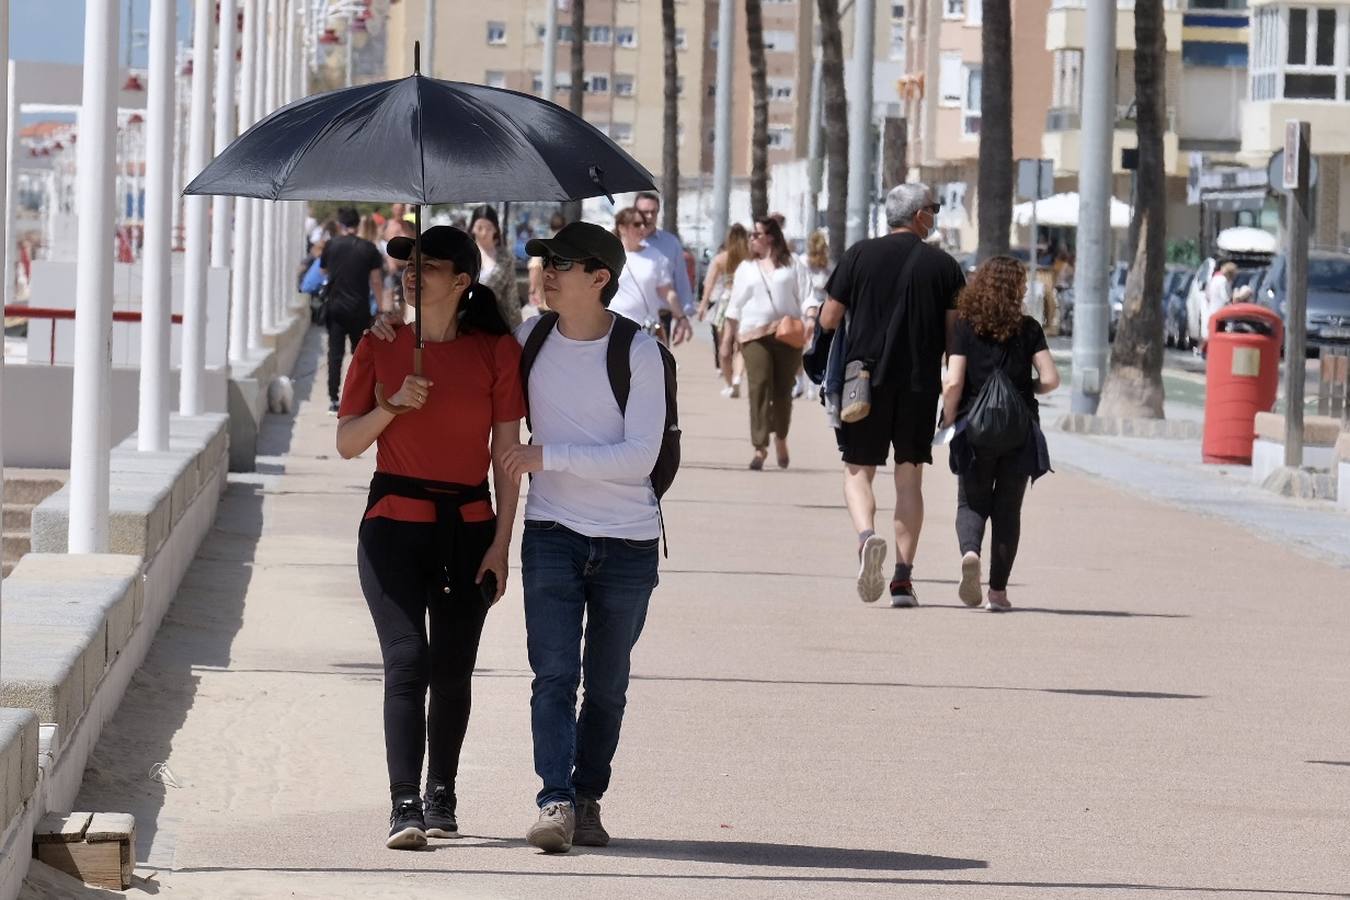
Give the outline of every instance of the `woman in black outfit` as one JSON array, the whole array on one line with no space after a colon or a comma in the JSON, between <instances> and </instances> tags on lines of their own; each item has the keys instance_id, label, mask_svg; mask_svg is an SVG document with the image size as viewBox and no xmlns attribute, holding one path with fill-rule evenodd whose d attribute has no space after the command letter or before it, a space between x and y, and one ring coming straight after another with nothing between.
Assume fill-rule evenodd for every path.
<instances>
[{"instance_id":1,"label":"woman in black outfit","mask_svg":"<svg viewBox=\"0 0 1350 900\"><path fill-rule=\"evenodd\" d=\"M992 519L991 562L987 610L1008 611L1007 584L1019 544L1021 510L1027 484L1049 470L1048 452L1039 426L1037 394L1048 394L1060 385L1060 377L1039 322L1021 312L1028 278L1021 262L1009 256L991 257L976 271L958 299L958 316L943 394L943 423L957 425L957 435L951 446L951 470L958 475L957 535L963 555L959 597L969 607L981 606L981 553L986 522ZM997 455L972 446L961 431L961 421L996 369L1001 367L1030 411L1033 424L1022 447Z\"/></svg>"},{"instance_id":2,"label":"woman in black outfit","mask_svg":"<svg viewBox=\"0 0 1350 900\"><path fill-rule=\"evenodd\" d=\"M507 448L517 444L524 407L519 377L520 348L503 322L493 292L477 282L480 252L466 232L438 225L422 236L422 375L413 375L414 331L403 327L388 343L369 335L357 345L340 404L337 449L344 458L356 457L376 442L378 450L368 505L359 530L358 567L360 582L378 635L385 672L384 728L393 812L386 847L417 850L431 837L457 837L455 779L470 712L470 681L486 613L503 593L519 487L497 463ZM409 259L414 244L408 237L391 239L387 252L396 259ZM394 393L385 399L409 410L397 415L377 402L377 384ZM404 268L404 293L415 303L414 266ZM494 517L487 478L490 465L500 504ZM423 756L427 761L426 794L421 795Z\"/></svg>"}]
</instances>

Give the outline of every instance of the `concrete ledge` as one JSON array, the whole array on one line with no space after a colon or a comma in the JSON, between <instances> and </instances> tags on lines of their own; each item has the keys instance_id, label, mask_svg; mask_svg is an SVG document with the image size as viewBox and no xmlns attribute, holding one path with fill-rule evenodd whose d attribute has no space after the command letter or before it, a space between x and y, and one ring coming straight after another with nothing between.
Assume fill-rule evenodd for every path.
<instances>
[{"instance_id":1,"label":"concrete ledge","mask_svg":"<svg viewBox=\"0 0 1350 900\"><path fill-rule=\"evenodd\" d=\"M230 471L253 471L256 464L256 442L263 418L267 412L267 391L272 379L278 375L292 373L310 325L307 298L301 307L293 304L288 322L282 330L263 335L266 349L254 352L245 360L231 364L227 400L229 419Z\"/></svg>"},{"instance_id":2,"label":"concrete ledge","mask_svg":"<svg viewBox=\"0 0 1350 900\"><path fill-rule=\"evenodd\" d=\"M1055 428L1068 433L1096 436L1115 436L1177 440L1193 440L1202 437L1203 428L1200 423L1187 420L1147 419L1106 417L1084 414L1069 414L1057 420Z\"/></svg>"},{"instance_id":3,"label":"concrete ledge","mask_svg":"<svg viewBox=\"0 0 1350 900\"><path fill-rule=\"evenodd\" d=\"M15 817L36 788L38 773L38 719L31 711L19 709L0 709L0 774L4 777L0 782L0 821L9 822Z\"/></svg>"},{"instance_id":4,"label":"concrete ledge","mask_svg":"<svg viewBox=\"0 0 1350 900\"><path fill-rule=\"evenodd\" d=\"M1304 415L1304 447L1333 447L1339 438L1341 421L1334 417L1311 415ZM1283 445L1285 438L1285 416L1274 413L1258 413L1255 422L1255 432L1258 439L1263 439Z\"/></svg>"},{"instance_id":5,"label":"concrete ledge","mask_svg":"<svg viewBox=\"0 0 1350 900\"><path fill-rule=\"evenodd\" d=\"M1335 449L1337 460L1335 473L1338 477L1337 505L1346 511L1350 511L1350 431L1343 431L1339 438Z\"/></svg>"},{"instance_id":6,"label":"concrete ledge","mask_svg":"<svg viewBox=\"0 0 1350 900\"><path fill-rule=\"evenodd\" d=\"M2 622L34 625L102 620L106 623L106 658L112 660L123 650L141 616L144 596L142 562L139 557L124 555L27 554L6 581L6 592Z\"/></svg>"},{"instance_id":7,"label":"concrete ledge","mask_svg":"<svg viewBox=\"0 0 1350 900\"><path fill-rule=\"evenodd\" d=\"M63 734L75 726L93 693L106 665L106 625L93 625L85 628L11 624L6 621L0 636L0 706L32 710L41 722L56 724Z\"/></svg>"},{"instance_id":8,"label":"concrete ledge","mask_svg":"<svg viewBox=\"0 0 1350 900\"><path fill-rule=\"evenodd\" d=\"M1265 489L1286 497L1307 500L1336 500L1338 495L1337 477L1334 473L1306 468L1298 469L1282 466L1269 473L1262 485Z\"/></svg>"}]
</instances>

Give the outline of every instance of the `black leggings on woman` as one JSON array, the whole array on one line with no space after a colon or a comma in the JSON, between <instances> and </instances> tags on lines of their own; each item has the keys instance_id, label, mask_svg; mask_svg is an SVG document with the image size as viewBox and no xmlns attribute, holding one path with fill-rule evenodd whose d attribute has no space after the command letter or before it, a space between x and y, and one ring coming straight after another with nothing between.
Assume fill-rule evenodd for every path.
<instances>
[{"instance_id":1,"label":"black leggings on woman","mask_svg":"<svg viewBox=\"0 0 1350 900\"><path fill-rule=\"evenodd\" d=\"M476 572L495 535L495 522L467 523L459 527L454 568L448 584L434 540L435 525L374 518L363 521L359 532L358 573L379 639L385 672L384 727L391 796L395 800L420 795L423 758L426 750L428 790L444 784L451 799L471 706L471 678L488 605L475 582Z\"/></svg>"},{"instance_id":2,"label":"black leggings on woman","mask_svg":"<svg viewBox=\"0 0 1350 900\"><path fill-rule=\"evenodd\" d=\"M1002 456L976 456L969 471L958 478L958 509L956 519L956 530L962 553L981 553L986 523L992 518L991 557L988 586L994 590L1005 591L1017 551L1020 538L1020 518L1028 477L1019 471L1021 450Z\"/></svg>"}]
</instances>

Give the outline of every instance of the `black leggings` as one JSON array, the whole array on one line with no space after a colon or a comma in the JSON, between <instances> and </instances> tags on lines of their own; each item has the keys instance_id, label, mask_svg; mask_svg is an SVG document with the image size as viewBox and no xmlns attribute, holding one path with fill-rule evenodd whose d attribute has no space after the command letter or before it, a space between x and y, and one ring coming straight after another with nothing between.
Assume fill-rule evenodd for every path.
<instances>
[{"instance_id":1,"label":"black leggings","mask_svg":"<svg viewBox=\"0 0 1350 900\"><path fill-rule=\"evenodd\" d=\"M348 346L353 354L364 332L370 325L371 320L369 315L357 315L347 314L330 308L326 313L326 327L328 335L328 388L330 401L337 402L340 398L342 366Z\"/></svg>"},{"instance_id":2,"label":"black leggings","mask_svg":"<svg viewBox=\"0 0 1350 900\"><path fill-rule=\"evenodd\" d=\"M989 585L992 590L1005 590L1017 552L1020 538L1020 518L1028 477L1018 471L1021 451L1002 456L976 456L971 469L958 478L958 507L956 519L956 530L962 553L981 553L986 523L992 518L991 555Z\"/></svg>"},{"instance_id":3,"label":"black leggings","mask_svg":"<svg viewBox=\"0 0 1350 900\"><path fill-rule=\"evenodd\" d=\"M462 524L449 591L433 543L434 525L376 518L363 521L359 534L357 570L380 643L385 675L384 730L392 799L419 795L425 747L428 789L443 784L453 799L456 775L471 708L471 678L488 605L474 581L479 565L495 534L495 522Z\"/></svg>"}]
</instances>

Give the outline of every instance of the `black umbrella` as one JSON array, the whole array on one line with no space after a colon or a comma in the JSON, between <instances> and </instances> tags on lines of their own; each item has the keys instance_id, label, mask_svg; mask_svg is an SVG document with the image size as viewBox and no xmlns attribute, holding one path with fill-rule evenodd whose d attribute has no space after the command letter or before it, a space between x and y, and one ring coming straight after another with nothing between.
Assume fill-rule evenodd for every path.
<instances>
[{"instance_id":1,"label":"black umbrella","mask_svg":"<svg viewBox=\"0 0 1350 900\"><path fill-rule=\"evenodd\" d=\"M352 87L305 98L273 112L235 140L186 187L184 194L225 195L274 200L340 200L413 204L417 235L414 262L419 299L421 286L420 213L422 205L490 200L567 201L655 188L651 174L593 125L565 109L535 96L479 85L438 80L420 75L420 44L414 47L414 74L403 79ZM415 372L421 374L421 316L416 322Z\"/></svg>"}]
</instances>

